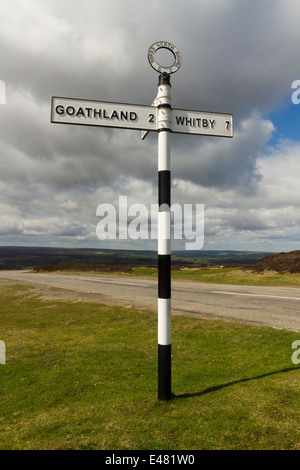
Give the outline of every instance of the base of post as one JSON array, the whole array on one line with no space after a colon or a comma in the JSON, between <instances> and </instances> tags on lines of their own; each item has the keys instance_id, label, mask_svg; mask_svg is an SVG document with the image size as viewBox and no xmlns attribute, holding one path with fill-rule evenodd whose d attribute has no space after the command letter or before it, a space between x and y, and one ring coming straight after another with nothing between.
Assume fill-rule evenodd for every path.
<instances>
[{"instance_id":1,"label":"base of post","mask_svg":"<svg viewBox=\"0 0 300 470\"><path fill-rule=\"evenodd\" d=\"M158 399L162 401L167 401L172 397L171 388L171 345L158 345Z\"/></svg>"}]
</instances>

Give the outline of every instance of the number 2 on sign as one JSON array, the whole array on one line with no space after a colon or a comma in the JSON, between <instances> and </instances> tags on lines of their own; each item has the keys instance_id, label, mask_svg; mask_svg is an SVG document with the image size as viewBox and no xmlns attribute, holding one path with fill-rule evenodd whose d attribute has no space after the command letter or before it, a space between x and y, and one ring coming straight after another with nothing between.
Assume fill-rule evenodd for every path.
<instances>
[{"instance_id":1,"label":"number 2 on sign","mask_svg":"<svg viewBox=\"0 0 300 470\"><path fill-rule=\"evenodd\" d=\"M154 116L155 118L154 114L149 114L149 118L148 122L149 122L153 123L154 121Z\"/></svg>"}]
</instances>

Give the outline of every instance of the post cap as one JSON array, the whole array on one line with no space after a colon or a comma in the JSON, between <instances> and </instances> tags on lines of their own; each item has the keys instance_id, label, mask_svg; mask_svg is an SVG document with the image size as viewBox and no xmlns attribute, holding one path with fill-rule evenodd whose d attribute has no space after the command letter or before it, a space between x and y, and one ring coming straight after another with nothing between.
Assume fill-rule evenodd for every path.
<instances>
[{"instance_id":1,"label":"post cap","mask_svg":"<svg viewBox=\"0 0 300 470\"><path fill-rule=\"evenodd\" d=\"M170 81L170 74L166 73L168 72L164 72L159 75L159 81L158 85L164 84L169 85L171 86Z\"/></svg>"}]
</instances>

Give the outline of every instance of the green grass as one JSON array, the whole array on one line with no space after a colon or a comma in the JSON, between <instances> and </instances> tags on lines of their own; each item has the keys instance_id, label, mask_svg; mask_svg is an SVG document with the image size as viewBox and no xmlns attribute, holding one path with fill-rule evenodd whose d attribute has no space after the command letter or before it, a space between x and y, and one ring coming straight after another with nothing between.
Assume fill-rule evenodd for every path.
<instances>
[{"instance_id":1,"label":"green grass","mask_svg":"<svg viewBox=\"0 0 300 470\"><path fill-rule=\"evenodd\" d=\"M300 338L299 333L176 316L172 320L172 390L176 397L168 402L157 401L157 325L155 313L82 302L41 301L30 287L17 285L0 288L0 339L6 342L7 364L0 366L0 449L95 449L110 450L135 449L165 450L230 449L300 449L299 413L300 409L299 375L300 367L292 364L292 342Z\"/></svg>"},{"instance_id":2,"label":"green grass","mask_svg":"<svg viewBox=\"0 0 300 470\"><path fill-rule=\"evenodd\" d=\"M227 268L213 268L196 271L189 269L182 271L172 271L172 279L192 280L200 282L215 283L235 285L280 286L300 286L300 273L286 273L282 274L277 272L267 271L260 273L255 272L238 268Z\"/></svg>"}]
</instances>

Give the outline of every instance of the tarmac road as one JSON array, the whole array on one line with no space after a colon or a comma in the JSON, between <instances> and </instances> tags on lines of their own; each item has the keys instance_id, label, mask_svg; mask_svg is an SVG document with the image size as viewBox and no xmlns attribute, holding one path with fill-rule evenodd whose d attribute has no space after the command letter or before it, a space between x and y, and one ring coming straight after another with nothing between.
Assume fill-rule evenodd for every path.
<instances>
[{"instance_id":1,"label":"tarmac road","mask_svg":"<svg viewBox=\"0 0 300 470\"><path fill-rule=\"evenodd\" d=\"M296 331L300 331L300 288L272 287L240 286L213 284L172 280L172 314L189 315L252 324ZM114 305L122 305L157 310L157 279L132 277L123 275L80 275L49 273L33 273L17 270L19 271L0 271L0 279L40 285L73 292L80 298L80 294L91 294L98 295L101 301Z\"/></svg>"}]
</instances>

